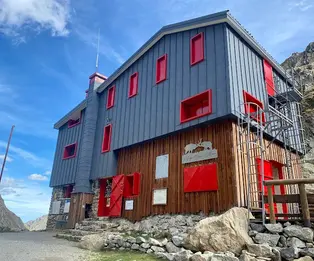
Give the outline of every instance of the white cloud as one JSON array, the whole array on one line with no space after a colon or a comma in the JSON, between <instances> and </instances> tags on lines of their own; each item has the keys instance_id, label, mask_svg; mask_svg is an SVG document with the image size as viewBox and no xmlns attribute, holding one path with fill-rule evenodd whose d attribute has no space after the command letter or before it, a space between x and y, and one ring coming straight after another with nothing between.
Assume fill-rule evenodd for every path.
<instances>
[{"instance_id":1,"label":"white cloud","mask_svg":"<svg viewBox=\"0 0 314 261\"><path fill-rule=\"evenodd\" d=\"M46 172L45 170L44 175L50 176L48 175L51 175L51 171L49 170L47 171Z\"/></svg>"},{"instance_id":2,"label":"white cloud","mask_svg":"<svg viewBox=\"0 0 314 261\"><path fill-rule=\"evenodd\" d=\"M25 41L25 39L21 32L23 29L32 30L38 33L42 30L50 30L53 36L66 36L69 32L67 27L70 17L70 8L68 0L13 0L0 0L0 30L3 34L18 38L19 38L18 43Z\"/></svg>"},{"instance_id":3,"label":"white cloud","mask_svg":"<svg viewBox=\"0 0 314 261\"><path fill-rule=\"evenodd\" d=\"M41 181L45 181L49 179L47 177L40 174L32 174L28 176L28 179L32 180Z\"/></svg>"},{"instance_id":4,"label":"white cloud","mask_svg":"<svg viewBox=\"0 0 314 261\"><path fill-rule=\"evenodd\" d=\"M7 162L12 162L13 160L11 157L7 156L6 161ZM1 155L0 156L0 162L2 163L4 159L5 155L3 154Z\"/></svg>"},{"instance_id":5,"label":"white cloud","mask_svg":"<svg viewBox=\"0 0 314 261\"><path fill-rule=\"evenodd\" d=\"M51 166L52 163L48 160L44 158L36 156L36 155L31 152L15 146L11 144L10 147L10 153L15 154L15 155L20 157L29 163L34 166L38 166L43 167ZM0 140L0 148L6 148L7 144L7 142L3 141Z\"/></svg>"},{"instance_id":6,"label":"white cloud","mask_svg":"<svg viewBox=\"0 0 314 261\"><path fill-rule=\"evenodd\" d=\"M24 222L38 218L40 216L47 214L49 209L51 194L51 189L44 185L35 184L31 183L26 183L22 180L18 180L10 177L4 177L0 186L0 193L4 200L7 207L17 215L22 218Z\"/></svg>"}]
</instances>

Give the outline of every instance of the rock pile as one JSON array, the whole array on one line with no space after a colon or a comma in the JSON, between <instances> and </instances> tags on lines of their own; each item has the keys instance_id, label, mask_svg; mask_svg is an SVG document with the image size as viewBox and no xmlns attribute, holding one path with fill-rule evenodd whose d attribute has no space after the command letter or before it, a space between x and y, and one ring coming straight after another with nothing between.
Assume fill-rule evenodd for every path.
<instances>
[{"instance_id":1,"label":"rock pile","mask_svg":"<svg viewBox=\"0 0 314 261\"><path fill-rule=\"evenodd\" d=\"M275 224L267 224L264 226L261 224L250 224L250 229L249 234L257 245L254 246L260 249L258 250L254 249L250 249L250 246L248 244L248 251L255 254L261 250L262 247L270 253L263 256L275 259L271 254L272 251L274 256L276 254L284 260L291 261L289 260L294 260L302 256L304 257L307 256L307 259L303 259L308 261L308 257L314 257L313 232L312 228L307 228L296 225L291 225L288 221L283 225L279 223Z\"/></svg>"}]
</instances>

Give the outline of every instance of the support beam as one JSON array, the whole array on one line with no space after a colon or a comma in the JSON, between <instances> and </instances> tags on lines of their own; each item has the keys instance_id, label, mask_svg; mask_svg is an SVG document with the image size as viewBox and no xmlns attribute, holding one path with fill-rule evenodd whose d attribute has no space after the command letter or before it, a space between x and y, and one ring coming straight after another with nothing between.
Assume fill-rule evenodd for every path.
<instances>
[{"instance_id":1,"label":"support beam","mask_svg":"<svg viewBox=\"0 0 314 261\"><path fill-rule=\"evenodd\" d=\"M270 216L270 220L271 224L275 224L276 223L274 207L274 201L273 197L272 188L271 186L267 186L268 198L269 206Z\"/></svg>"},{"instance_id":2,"label":"support beam","mask_svg":"<svg viewBox=\"0 0 314 261\"><path fill-rule=\"evenodd\" d=\"M298 187L299 187L300 199L301 206L303 218L304 226L309 227L311 227L310 216L309 206L308 203L307 194L305 188L305 184L299 184Z\"/></svg>"}]
</instances>

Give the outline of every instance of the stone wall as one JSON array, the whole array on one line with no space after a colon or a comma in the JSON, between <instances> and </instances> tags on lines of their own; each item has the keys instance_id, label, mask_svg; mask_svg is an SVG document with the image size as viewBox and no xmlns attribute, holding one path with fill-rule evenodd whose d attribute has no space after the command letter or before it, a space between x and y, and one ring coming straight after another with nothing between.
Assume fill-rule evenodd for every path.
<instances>
[{"instance_id":1,"label":"stone wall","mask_svg":"<svg viewBox=\"0 0 314 261\"><path fill-rule=\"evenodd\" d=\"M99 185L99 181L97 180L96 180L92 182L92 192L94 193L92 207L91 217L93 218L97 218L98 216L98 209L99 193L100 189Z\"/></svg>"},{"instance_id":2,"label":"stone wall","mask_svg":"<svg viewBox=\"0 0 314 261\"><path fill-rule=\"evenodd\" d=\"M50 202L49 213L47 223L47 230L50 230L55 229L56 223L59 220L65 220L65 222L68 218L68 213L64 214L64 210L65 202L66 198L64 198L64 190L62 186L58 187L54 187L52 191L51 201ZM52 210L52 203L55 201L60 201L60 210L59 214L51 214Z\"/></svg>"}]
</instances>

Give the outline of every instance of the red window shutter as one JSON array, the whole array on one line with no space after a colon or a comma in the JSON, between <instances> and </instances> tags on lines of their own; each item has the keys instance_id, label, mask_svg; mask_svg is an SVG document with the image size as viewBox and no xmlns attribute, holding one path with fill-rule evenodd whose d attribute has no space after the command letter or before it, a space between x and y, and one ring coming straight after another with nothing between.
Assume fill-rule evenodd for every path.
<instances>
[{"instance_id":1,"label":"red window shutter","mask_svg":"<svg viewBox=\"0 0 314 261\"><path fill-rule=\"evenodd\" d=\"M191 39L190 48L190 64L193 65L194 65L204 60L204 33L202 32L198 34Z\"/></svg>"},{"instance_id":2,"label":"red window shutter","mask_svg":"<svg viewBox=\"0 0 314 261\"><path fill-rule=\"evenodd\" d=\"M215 163L211 164L199 166L186 168L184 168L184 192L191 192L212 191L217 191L218 189L217 165L216 163Z\"/></svg>"},{"instance_id":3,"label":"red window shutter","mask_svg":"<svg viewBox=\"0 0 314 261\"><path fill-rule=\"evenodd\" d=\"M108 91L107 100L107 104L106 108L108 109L114 106L115 92L115 86L113 86L109 88Z\"/></svg>"},{"instance_id":4,"label":"red window shutter","mask_svg":"<svg viewBox=\"0 0 314 261\"><path fill-rule=\"evenodd\" d=\"M130 76L129 88L129 92L128 97L130 98L136 95L137 95L138 91L138 72L135 73Z\"/></svg>"},{"instance_id":5,"label":"red window shutter","mask_svg":"<svg viewBox=\"0 0 314 261\"><path fill-rule=\"evenodd\" d=\"M103 153L106 152L110 151L111 138L112 132L112 124L110 124L106 126L105 125L104 130L102 146L102 151Z\"/></svg>"},{"instance_id":6,"label":"red window shutter","mask_svg":"<svg viewBox=\"0 0 314 261\"><path fill-rule=\"evenodd\" d=\"M156 65L156 84L157 84L165 80L166 80L167 74L167 53L159 58L158 59Z\"/></svg>"},{"instance_id":7,"label":"red window shutter","mask_svg":"<svg viewBox=\"0 0 314 261\"><path fill-rule=\"evenodd\" d=\"M264 69L264 73L266 88L268 95L273 96L275 95L275 88L273 76L273 72L272 67L268 61L266 60L263 61Z\"/></svg>"},{"instance_id":8,"label":"red window shutter","mask_svg":"<svg viewBox=\"0 0 314 261\"><path fill-rule=\"evenodd\" d=\"M140 173L136 172L133 175L133 195L139 195L140 193L140 175L141 177Z\"/></svg>"}]
</instances>

